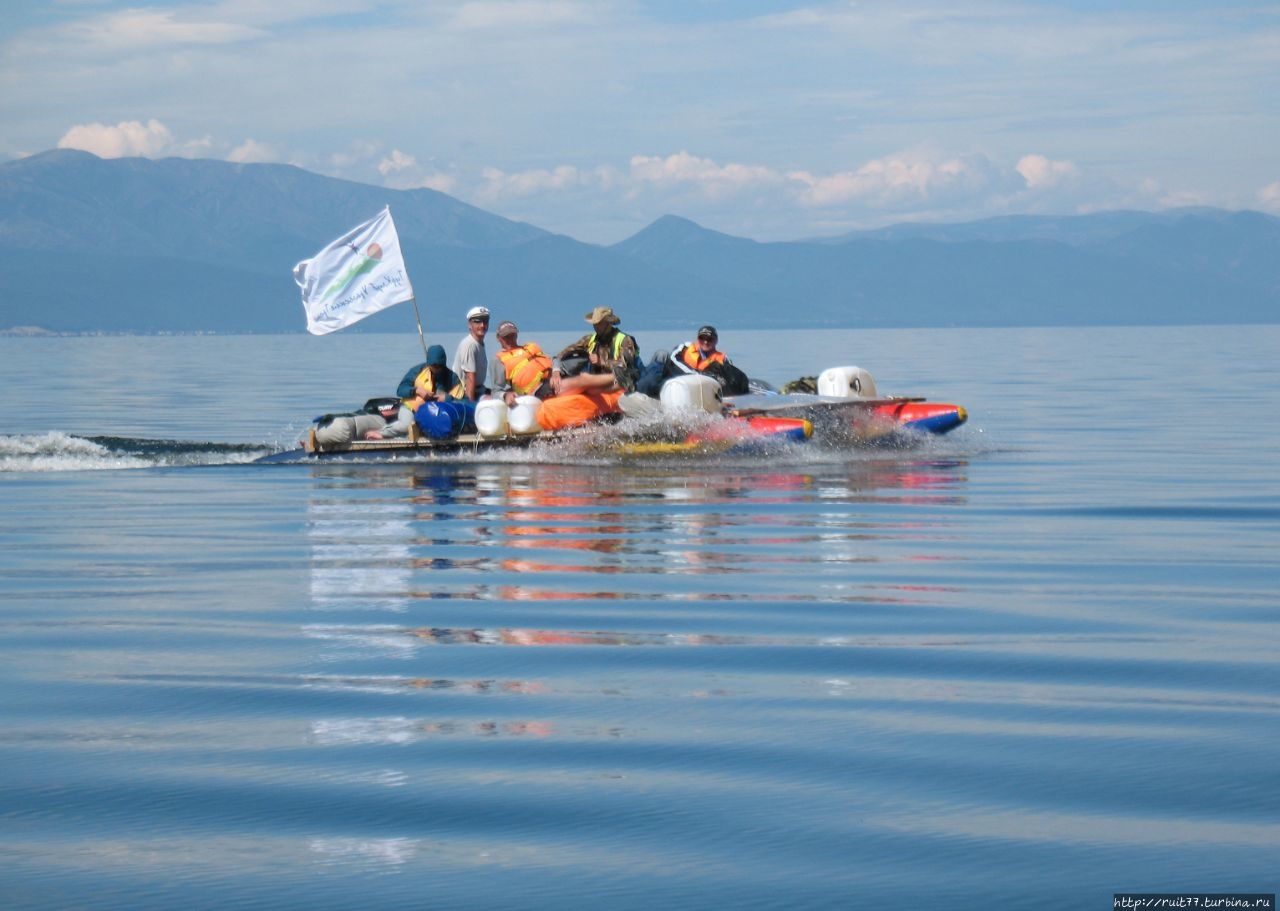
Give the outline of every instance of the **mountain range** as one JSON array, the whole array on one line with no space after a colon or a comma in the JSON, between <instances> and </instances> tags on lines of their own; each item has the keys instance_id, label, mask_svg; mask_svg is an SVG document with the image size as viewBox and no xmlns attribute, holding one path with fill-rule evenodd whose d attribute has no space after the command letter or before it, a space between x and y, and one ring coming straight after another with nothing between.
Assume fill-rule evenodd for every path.
<instances>
[{"instance_id":1,"label":"mountain range","mask_svg":"<svg viewBox=\"0 0 1280 911\"><path fill-rule=\"evenodd\" d=\"M544 329L579 328L585 312L598 305L612 306L632 328L677 329L708 321L743 329L846 327L948 327L1250 323L1280 323L1280 219L1262 213L1202 208L1067 216L1011 216L954 224L902 224L835 237L765 243L715 232L679 217L665 216L619 244L593 245L494 215L431 189L393 190L325 177L292 166L185 159L100 158L83 151L55 150L0 164L0 330L71 332L298 332L306 326L292 267L390 204L425 326L459 328L466 308L483 303L499 316ZM374 315L347 331L402 331L412 323L399 307Z\"/></svg>"}]
</instances>

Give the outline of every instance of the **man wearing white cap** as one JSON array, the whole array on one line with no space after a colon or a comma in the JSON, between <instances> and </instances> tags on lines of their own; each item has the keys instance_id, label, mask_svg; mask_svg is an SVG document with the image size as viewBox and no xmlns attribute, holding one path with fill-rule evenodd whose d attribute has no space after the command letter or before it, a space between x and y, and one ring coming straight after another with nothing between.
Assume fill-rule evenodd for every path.
<instances>
[{"instance_id":1,"label":"man wearing white cap","mask_svg":"<svg viewBox=\"0 0 1280 911\"><path fill-rule=\"evenodd\" d=\"M462 380L466 400L475 401L488 392L484 384L485 373L488 368L488 361L485 345L485 337L490 323L490 312L485 306L474 306L467 313L469 334L461 340L456 351L452 369Z\"/></svg>"}]
</instances>

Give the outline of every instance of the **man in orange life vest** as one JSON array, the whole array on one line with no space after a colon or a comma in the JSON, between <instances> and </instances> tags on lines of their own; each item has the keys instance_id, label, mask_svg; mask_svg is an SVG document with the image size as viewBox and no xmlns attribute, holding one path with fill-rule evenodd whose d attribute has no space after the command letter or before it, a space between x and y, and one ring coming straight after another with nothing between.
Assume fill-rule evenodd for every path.
<instances>
[{"instance_id":1,"label":"man in orange life vest","mask_svg":"<svg viewBox=\"0 0 1280 911\"><path fill-rule=\"evenodd\" d=\"M686 374L707 374L719 381L727 394L740 394L747 391L743 386L745 375L731 383L725 383L730 375L740 374L725 354L717 349L718 332L712 325L704 325L699 328L694 341L682 344L669 353L659 351L646 368L636 387L637 391L658 399L663 384L669 379Z\"/></svg>"},{"instance_id":2,"label":"man in orange life vest","mask_svg":"<svg viewBox=\"0 0 1280 911\"><path fill-rule=\"evenodd\" d=\"M542 400L553 395L551 379L553 361L534 341L521 345L518 340L518 327L512 321L504 321L497 328L497 336L501 349L491 361L489 385L495 394L499 394L509 406L514 405L516 396L533 395Z\"/></svg>"},{"instance_id":3,"label":"man in orange life vest","mask_svg":"<svg viewBox=\"0 0 1280 911\"><path fill-rule=\"evenodd\" d=\"M685 372L705 372L711 364L723 364L730 363L725 354L717 349L718 337L717 331L713 326L705 325L699 328L695 341L683 344L672 352L671 359Z\"/></svg>"}]
</instances>

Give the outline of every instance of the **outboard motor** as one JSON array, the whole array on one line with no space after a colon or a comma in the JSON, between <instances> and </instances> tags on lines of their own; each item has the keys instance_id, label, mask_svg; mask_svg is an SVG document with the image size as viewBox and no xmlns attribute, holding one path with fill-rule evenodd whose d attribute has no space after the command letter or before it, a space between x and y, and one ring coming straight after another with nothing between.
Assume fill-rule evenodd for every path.
<instances>
[{"instance_id":1,"label":"outboard motor","mask_svg":"<svg viewBox=\"0 0 1280 911\"><path fill-rule=\"evenodd\" d=\"M856 366L829 367L819 375L817 381L817 393L822 396L846 399L867 398L875 398L877 394L874 379L870 373L864 369Z\"/></svg>"}]
</instances>

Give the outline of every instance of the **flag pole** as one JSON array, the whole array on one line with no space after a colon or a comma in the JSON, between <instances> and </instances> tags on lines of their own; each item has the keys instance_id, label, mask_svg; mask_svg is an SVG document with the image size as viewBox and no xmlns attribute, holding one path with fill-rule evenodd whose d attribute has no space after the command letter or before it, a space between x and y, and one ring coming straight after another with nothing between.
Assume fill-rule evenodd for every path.
<instances>
[{"instance_id":1,"label":"flag pole","mask_svg":"<svg viewBox=\"0 0 1280 911\"><path fill-rule=\"evenodd\" d=\"M425 358L427 354L427 346L426 344L419 312L415 296L410 299L413 305L418 332L423 349Z\"/></svg>"},{"instance_id":2,"label":"flag pole","mask_svg":"<svg viewBox=\"0 0 1280 911\"><path fill-rule=\"evenodd\" d=\"M424 360L427 355L427 345L425 341L420 314L415 295L409 299L413 306L418 333L424 353ZM390 208L388 204L387 209L389 215L390 213ZM407 262L405 268L407 277Z\"/></svg>"}]
</instances>

